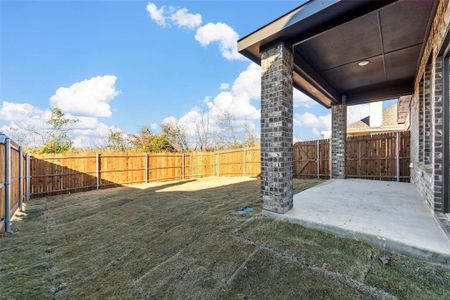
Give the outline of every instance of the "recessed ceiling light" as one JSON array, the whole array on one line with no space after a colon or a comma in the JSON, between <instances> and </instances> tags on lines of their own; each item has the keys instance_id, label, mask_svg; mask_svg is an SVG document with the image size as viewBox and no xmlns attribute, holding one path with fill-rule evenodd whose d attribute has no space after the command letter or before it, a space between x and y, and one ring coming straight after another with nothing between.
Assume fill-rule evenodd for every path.
<instances>
[{"instance_id":1,"label":"recessed ceiling light","mask_svg":"<svg viewBox=\"0 0 450 300\"><path fill-rule=\"evenodd\" d=\"M358 61L358 66L365 66L369 64L369 61L368 60L364 60L359 62Z\"/></svg>"}]
</instances>

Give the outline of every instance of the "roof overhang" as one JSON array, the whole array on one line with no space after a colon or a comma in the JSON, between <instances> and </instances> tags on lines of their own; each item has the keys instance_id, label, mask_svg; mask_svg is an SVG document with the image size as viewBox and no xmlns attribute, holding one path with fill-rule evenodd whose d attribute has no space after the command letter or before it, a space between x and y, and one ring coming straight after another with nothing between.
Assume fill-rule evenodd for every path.
<instances>
[{"instance_id":1,"label":"roof overhang","mask_svg":"<svg viewBox=\"0 0 450 300\"><path fill-rule=\"evenodd\" d=\"M283 42L286 46L291 48L294 54L294 86L328 108L334 103L340 103L344 97L349 105L396 98L413 93L414 80L423 48L435 10L437 0L388 0L382 1L360 0L311 0L237 41L238 51L256 63L260 64L260 54L263 49L275 43ZM362 67L357 63L368 60L368 65Z\"/></svg>"}]
</instances>

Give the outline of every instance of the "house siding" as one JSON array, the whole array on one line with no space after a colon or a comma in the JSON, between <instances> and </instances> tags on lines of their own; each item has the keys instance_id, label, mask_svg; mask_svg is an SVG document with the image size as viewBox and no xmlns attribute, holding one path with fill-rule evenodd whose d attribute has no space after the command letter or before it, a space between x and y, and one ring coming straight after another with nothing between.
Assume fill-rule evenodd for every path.
<instances>
[{"instance_id":1,"label":"house siding","mask_svg":"<svg viewBox=\"0 0 450 300\"><path fill-rule=\"evenodd\" d=\"M444 206L442 194L443 182L442 172L443 144L443 105L442 64L441 59L438 55L443 43L449 28L450 18L450 6L448 0L443 0L438 3L435 16L424 49L415 82L415 87L410 106L411 155L411 181L416 185L419 192L424 198L431 209L441 215L444 211ZM423 88L431 101L424 101L422 92ZM423 84L423 80L425 74L425 80ZM423 107L420 105L424 102Z\"/></svg>"}]
</instances>

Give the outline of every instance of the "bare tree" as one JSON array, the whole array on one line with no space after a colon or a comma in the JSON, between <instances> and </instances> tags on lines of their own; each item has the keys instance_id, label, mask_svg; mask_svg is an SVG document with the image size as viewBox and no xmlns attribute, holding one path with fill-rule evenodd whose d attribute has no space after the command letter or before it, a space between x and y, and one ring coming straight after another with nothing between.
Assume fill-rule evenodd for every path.
<instances>
[{"instance_id":1,"label":"bare tree","mask_svg":"<svg viewBox=\"0 0 450 300\"><path fill-rule=\"evenodd\" d=\"M185 128L175 122L168 122L161 125L163 133L166 134L167 138L169 142L175 150L180 151L186 151L189 149L188 138Z\"/></svg>"},{"instance_id":2,"label":"bare tree","mask_svg":"<svg viewBox=\"0 0 450 300\"><path fill-rule=\"evenodd\" d=\"M219 117L219 125L221 129L221 134L220 134L222 142L223 147L239 147L241 146L241 142L238 137L237 132L237 130L234 123L235 123L234 117L228 112L223 112Z\"/></svg>"},{"instance_id":3,"label":"bare tree","mask_svg":"<svg viewBox=\"0 0 450 300\"><path fill-rule=\"evenodd\" d=\"M245 147L252 147L256 146L259 142L257 135L256 135L252 129L250 122L246 120L244 123L244 139L243 143Z\"/></svg>"},{"instance_id":4,"label":"bare tree","mask_svg":"<svg viewBox=\"0 0 450 300\"><path fill-rule=\"evenodd\" d=\"M210 138L211 140L210 131L210 127L209 116L206 114L202 113L200 119L195 123L196 133L196 149L203 151L203 150L207 150L210 146Z\"/></svg>"}]
</instances>

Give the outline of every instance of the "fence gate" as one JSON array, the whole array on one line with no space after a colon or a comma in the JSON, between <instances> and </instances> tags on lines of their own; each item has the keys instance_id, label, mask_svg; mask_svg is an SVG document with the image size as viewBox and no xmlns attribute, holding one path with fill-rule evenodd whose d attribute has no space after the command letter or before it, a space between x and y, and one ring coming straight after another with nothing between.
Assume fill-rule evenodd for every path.
<instances>
[{"instance_id":1,"label":"fence gate","mask_svg":"<svg viewBox=\"0 0 450 300\"><path fill-rule=\"evenodd\" d=\"M323 140L308 141L295 143L293 146L293 160L294 176L301 178L325 178L329 177L330 162L329 155L330 148L328 138Z\"/></svg>"}]
</instances>

